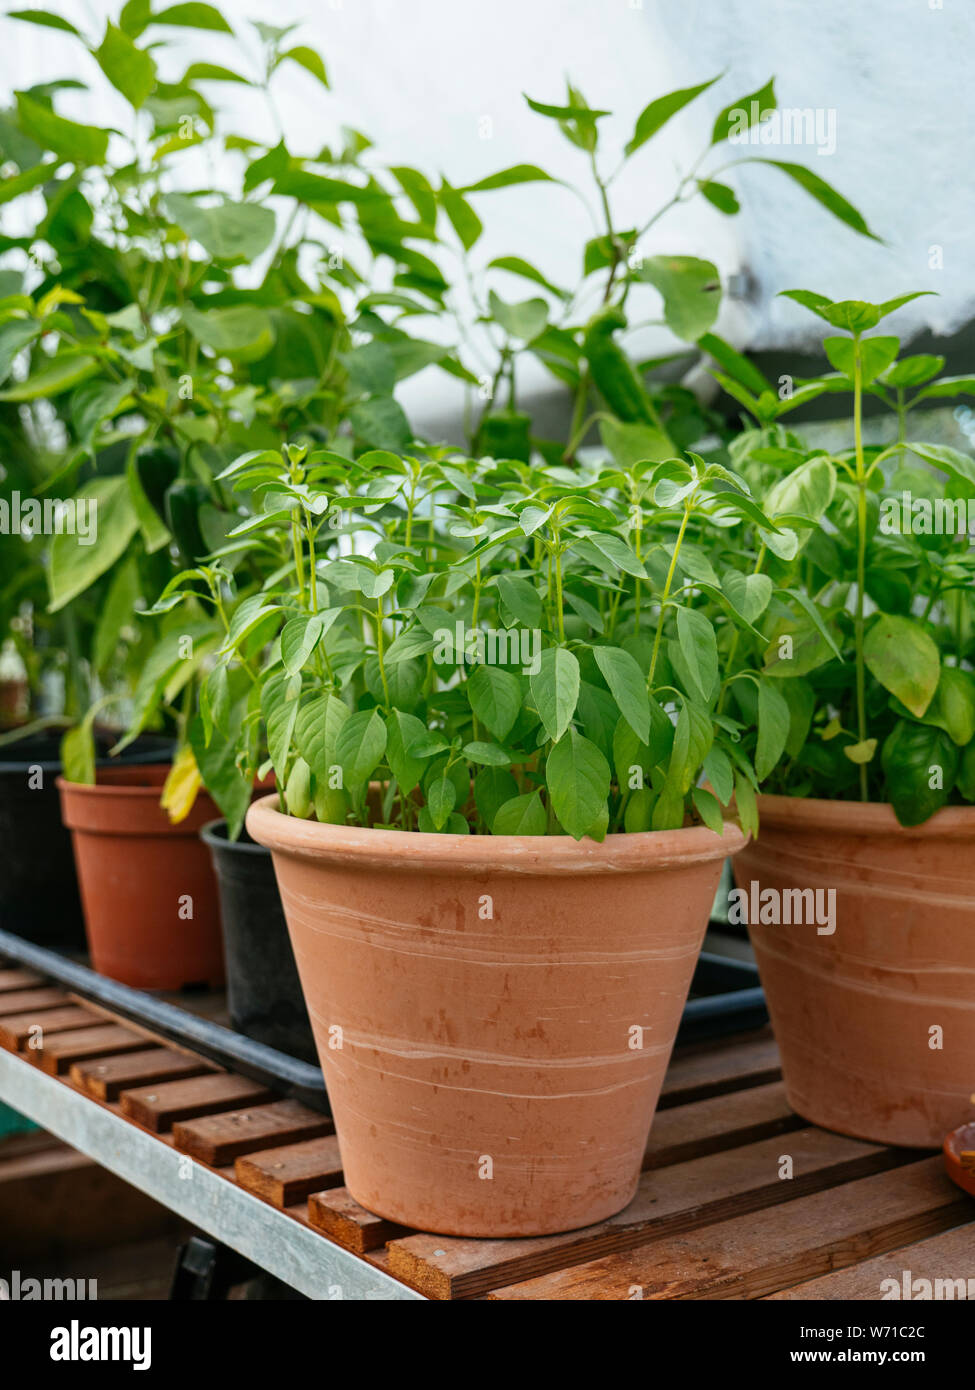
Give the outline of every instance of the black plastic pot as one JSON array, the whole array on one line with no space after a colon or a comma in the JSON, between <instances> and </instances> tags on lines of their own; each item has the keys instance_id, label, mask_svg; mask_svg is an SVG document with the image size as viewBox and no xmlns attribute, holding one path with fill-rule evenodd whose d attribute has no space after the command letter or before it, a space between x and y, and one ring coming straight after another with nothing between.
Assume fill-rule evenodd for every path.
<instances>
[{"instance_id":1,"label":"black plastic pot","mask_svg":"<svg viewBox=\"0 0 975 1390\"><path fill-rule=\"evenodd\" d=\"M270 852L252 841L245 830L238 841L227 840L227 822L218 819L205 825L200 833L211 852L218 881L225 948L228 1005L232 1026L247 1037L306 1061L317 1063L317 1054L283 912Z\"/></svg>"},{"instance_id":2,"label":"black plastic pot","mask_svg":"<svg viewBox=\"0 0 975 1390\"><path fill-rule=\"evenodd\" d=\"M56 778L63 772L59 754L60 733L40 733L25 737L0 749L0 844L4 861L0 875L0 926L38 944L84 950L85 933L70 833L62 824ZM99 757L97 766L155 763L171 758L174 740L156 735L142 735L117 758ZM104 756L118 736L98 733L95 747Z\"/></svg>"}]
</instances>

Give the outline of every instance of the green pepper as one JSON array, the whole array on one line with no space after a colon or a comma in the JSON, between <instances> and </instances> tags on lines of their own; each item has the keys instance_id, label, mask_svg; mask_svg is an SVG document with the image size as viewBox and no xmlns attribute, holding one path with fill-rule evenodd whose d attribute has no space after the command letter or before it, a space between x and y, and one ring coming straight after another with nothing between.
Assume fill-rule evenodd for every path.
<instances>
[{"instance_id":1,"label":"green pepper","mask_svg":"<svg viewBox=\"0 0 975 1390\"><path fill-rule=\"evenodd\" d=\"M610 308L603 311L589 322L583 341L583 350L588 362L591 379L612 411L621 421L629 423L642 422L659 426L659 418L651 400L632 363L613 337L615 331L626 326L626 318L619 308Z\"/></svg>"},{"instance_id":2,"label":"green pepper","mask_svg":"<svg viewBox=\"0 0 975 1390\"><path fill-rule=\"evenodd\" d=\"M201 531L199 519L200 509L210 501L210 494L205 485L195 480L178 479L167 488L165 495L165 519L181 552L183 562L188 566L195 565L209 550Z\"/></svg>"},{"instance_id":3,"label":"green pepper","mask_svg":"<svg viewBox=\"0 0 975 1390\"><path fill-rule=\"evenodd\" d=\"M485 417L478 430L474 448L478 454L499 459L515 459L528 463L531 456L531 419L528 414L513 410L494 412Z\"/></svg>"},{"instance_id":4,"label":"green pepper","mask_svg":"<svg viewBox=\"0 0 975 1390\"><path fill-rule=\"evenodd\" d=\"M136 454L135 465L139 481L148 500L161 519L165 520L165 505L167 489L175 482L179 473L180 457L177 449L164 445L154 444L141 447Z\"/></svg>"}]
</instances>

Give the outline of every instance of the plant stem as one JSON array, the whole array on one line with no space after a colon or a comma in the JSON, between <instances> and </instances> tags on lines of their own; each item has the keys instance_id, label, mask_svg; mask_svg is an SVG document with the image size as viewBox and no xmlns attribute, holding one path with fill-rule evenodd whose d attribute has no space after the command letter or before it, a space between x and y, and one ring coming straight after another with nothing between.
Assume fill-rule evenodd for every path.
<instances>
[{"instance_id":1,"label":"plant stem","mask_svg":"<svg viewBox=\"0 0 975 1390\"><path fill-rule=\"evenodd\" d=\"M690 499L685 503L684 512L667 575L661 600L658 622L647 680L648 688L653 689L653 680L661 642L666 613L666 607L676 568L679 553L691 512Z\"/></svg>"}]
</instances>

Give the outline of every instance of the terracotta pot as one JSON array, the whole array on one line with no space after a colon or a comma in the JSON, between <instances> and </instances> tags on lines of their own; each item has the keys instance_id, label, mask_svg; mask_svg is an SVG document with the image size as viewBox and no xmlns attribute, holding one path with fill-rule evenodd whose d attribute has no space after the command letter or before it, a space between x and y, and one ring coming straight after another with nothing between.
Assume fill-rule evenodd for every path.
<instances>
[{"instance_id":1,"label":"terracotta pot","mask_svg":"<svg viewBox=\"0 0 975 1390\"><path fill-rule=\"evenodd\" d=\"M218 985L224 977L217 886L209 852L199 837L201 826L217 814L213 800L201 791L188 818L174 826L158 803L169 765L98 769L96 786L83 785L58 778L63 820L71 832L92 961L97 971L134 987L171 990L194 984Z\"/></svg>"},{"instance_id":2,"label":"terracotta pot","mask_svg":"<svg viewBox=\"0 0 975 1390\"><path fill-rule=\"evenodd\" d=\"M735 861L735 877L741 888L835 890L835 931L820 935L816 925L763 925L749 919L749 929L782 1058L788 1101L801 1116L827 1128L876 1142L915 1147L940 1147L946 1131L972 1117L975 1086L975 808L946 808L917 828L900 827L890 806L768 796L759 798L760 835Z\"/></svg>"},{"instance_id":3,"label":"terracotta pot","mask_svg":"<svg viewBox=\"0 0 975 1390\"><path fill-rule=\"evenodd\" d=\"M634 1195L650 1125L725 857L745 842L739 828L729 824L722 838L703 828L609 837L604 844L567 838L435 835L318 824L283 815L272 796L253 803L246 823L254 839L270 848L336 1124L347 1187L361 1205L386 1218L432 1232L479 1237L528 1236L572 1229L608 1218Z\"/></svg>"}]
</instances>

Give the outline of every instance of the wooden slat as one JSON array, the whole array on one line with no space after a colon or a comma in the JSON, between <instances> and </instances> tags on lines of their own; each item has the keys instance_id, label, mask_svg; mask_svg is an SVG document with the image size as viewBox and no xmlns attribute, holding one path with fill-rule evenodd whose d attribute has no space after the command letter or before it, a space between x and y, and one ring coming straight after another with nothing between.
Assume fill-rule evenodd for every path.
<instances>
[{"instance_id":1,"label":"wooden slat","mask_svg":"<svg viewBox=\"0 0 975 1390\"><path fill-rule=\"evenodd\" d=\"M177 1123L172 1127L175 1147L212 1166L226 1165L240 1156L330 1134L335 1130L330 1119L293 1100L282 1100L263 1106L229 1112Z\"/></svg>"},{"instance_id":2,"label":"wooden slat","mask_svg":"<svg viewBox=\"0 0 975 1390\"><path fill-rule=\"evenodd\" d=\"M342 1171L337 1139L332 1135L261 1153L238 1158L235 1165L235 1176L241 1186L279 1207L288 1206L321 1189L342 1185Z\"/></svg>"},{"instance_id":3,"label":"wooden slat","mask_svg":"<svg viewBox=\"0 0 975 1390\"><path fill-rule=\"evenodd\" d=\"M963 1295L958 1289L951 1290L954 1297L975 1297L975 1223L970 1222L924 1240L767 1296L771 1300L864 1300L879 1299L893 1290L881 1288L884 1280L894 1279L899 1287L901 1299L905 1297L905 1286L909 1292L925 1292L911 1288L911 1281L918 1278L932 1281L962 1279L967 1286ZM904 1280L905 1270L911 1275L906 1287Z\"/></svg>"},{"instance_id":4,"label":"wooden slat","mask_svg":"<svg viewBox=\"0 0 975 1390\"><path fill-rule=\"evenodd\" d=\"M634 1200L620 1214L593 1226L557 1235L526 1239L482 1240L416 1235L389 1244L390 1271L431 1298L443 1299L475 1296L490 1289L643 1244L653 1237L703 1226L746 1212L753 1212L905 1161L898 1152L807 1127L803 1130L643 1174ZM794 1176L788 1180L779 1176L782 1155L791 1156Z\"/></svg>"},{"instance_id":5,"label":"wooden slat","mask_svg":"<svg viewBox=\"0 0 975 1390\"><path fill-rule=\"evenodd\" d=\"M110 1055L129 1053L143 1049L145 1038L120 1025L107 1024L100 1027L85 1028L43 1037L43 1046L29 1053L32 1060L49 1074L58 1075L67 1072L73 1063Z\"/></svg>"},{"instance_id":6,"label":"wooden slat","mask_svg":"<svg viewBox=\"0 0 975 1390\"><path fill-rule=\"evenodd\" d=\"M766 1084L779 1079L781 1074L778 1048L773 1037L764 1033L742 1042L729 1043L725 1038L701 1044L674 1055L667 1071L657 1109L664 1109L721 1094Z\"/></svg>"},{"instance_id":7,"label":"wooden slat","mask_svg":"<svg viewBox=\"0 0 975 1390\"><path fill-rule=\"evenodd\" d=\"M121 1055L83 1062L75 1062L69 1070L72 1082L99 1100L111 1102L116 1100L122 1091L149 1083L161 1084L166 1082L205 1074L215 1070L201 1059L161 1047L154 1047Z\"/></svg>"},{"instance_id":8,"label":"wooden slat","mask_svg":"<svg viewBox=\"0 0 975 1390\"><path fill-rule=\"evenodd\" d=\"M754 1299L955 1226L972 1214L968 1199L945 1177L938 1158L930 1158L745 1216L646 1244L641 1247L498 1289L488 1296L493 1300L571 1300Z\"/></svg>"},{"instance_id":9,"label":"wooden slat","mask_svg":"<svg viewBox=\"0 0 975 1390\"><path fill-rule=\"evenodd\" d=\"M10 991L0 994L0 1016L4 1017L22 1012L48 1010L58 1007L64 1007L70 1003L62 990L49 987Z\"/></svg>"},{"instance_id":10,"label":"wooden slat","mask_svg":"<svg viewBox=\"0 0 975 1390\"><path fill-rule=\"evenodd\" d=\"M44 983L42 977L29 970L17 968L0 969L0 994L8 992L37 987Z\"/></svg>"},{"instance_id":11,"label":"wooden slat","mask_svg":"<svg viewBox=\"0 0 975 1390\"><path fill-rule=\"evenodd\" d=\"M407 1234L407 1228L373 1214L358 1204L345 1187L311 1193L308 1199L308 1217L310 1224L334 1241L354 1253L361 1254L380 1248L389 1241Z\"/></svg>"},{"instance_id":12,"label":"wooden slat","mask_svg":"<svg viewBox=\"0 0 975 1390\"><path fill-rule=\"evenodd\" d=\"M33 1029L40 1029L43 1037L62 1032L104 1024L104 1018L78 1006L72 1005L44 1012L29 1011L0 1019L0 1047L10 1051L19 1051L25 1048L31 1039Z\"/></svg>"},{"instance_id":13,"label":"wooden slat","mask_svg":"<svg viewBox=\"0 0 975 1390\"><path fill-rule=\"evenodd\" d=\"M659 1112L654 1119L643 1163L643 1169L657 1168L749 1143L804 1127L806 1123L789 1108L781 1081L768 1084L679 1106Z\"/></svg>"},{"instance_id":14,"label":"wooden slat","mask_svg":"<svg viewBox=\"0 0 975 1390\"><path fill-rule=\"evenodd\" d=\"M271 1098L271 1093L265 1088L247 1079L224 1073L217 1073L189 1079L139 1087L121 1092L120 1101L123 1114L156 1133L168 1132L174 1122L238 1108L245 1105L263 1103Z\"/></svg>"}]
</instances>

